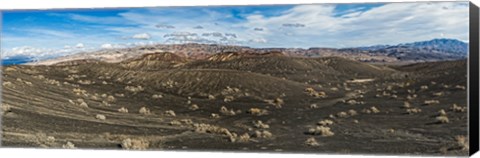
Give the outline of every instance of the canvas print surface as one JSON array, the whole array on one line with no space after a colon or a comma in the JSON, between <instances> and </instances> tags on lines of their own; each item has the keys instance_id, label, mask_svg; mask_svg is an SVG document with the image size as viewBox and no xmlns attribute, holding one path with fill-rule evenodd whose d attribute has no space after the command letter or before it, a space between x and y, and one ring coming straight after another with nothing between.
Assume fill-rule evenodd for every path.
<instances>
[{"instance_id":1,"label":"canvas print surface","mask_svg":"<svg viewBox=\"0 0 480 158\"><path fill-rule=\"evenodd\" d=\"M467 74L469 2L420 2L416 3L375 3L237 6L158 7L150 8L110 8L47 10L2 10L1 47L2 51L1 142L3 147L154 150L329 153L370 154L467 155L469 151L467 125Z\"/></svg>"}]
</instances>

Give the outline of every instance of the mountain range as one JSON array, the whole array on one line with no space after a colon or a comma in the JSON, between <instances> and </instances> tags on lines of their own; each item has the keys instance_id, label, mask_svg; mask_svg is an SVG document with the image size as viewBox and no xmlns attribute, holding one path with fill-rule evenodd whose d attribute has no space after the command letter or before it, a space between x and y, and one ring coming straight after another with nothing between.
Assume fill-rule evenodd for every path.
<instances>
[{"instance_id":1,"label":"mountain range","mask_svg":"<svg viewBox=\"0 0 480 158\"><path fill-rule=\"evenodd\" d=\"M261 53L279 52L287 56L296 57L321 57L336 56L363 62L414 62L437 61L465 59L468 53L468 43L453 39L433 39L433 40L408 43L404 43L396 45L379 45L363 47L343 48L323 48L315 47L306 49L300 48L254 48L243 46L234 46L211 44L198 44L194 43L186 44L165 44L142 46L129 48L111 49L105 49L92 52L86 52L57 58L48 60L31 62L26 63L32 65L49 65L61 62L76 60L83 60L90 59L113 63L123 61L129 59L137 58L145 54L163 52L170 52L186 58L190 60L204 60L210 58L216 54L228 52L245 53L250 54ZM6 59L2 63L15 64L22 64ZM19 60L24 64L26 60ZM18 61L18 57L14 60Z\"/></svg>"}]
</instances>

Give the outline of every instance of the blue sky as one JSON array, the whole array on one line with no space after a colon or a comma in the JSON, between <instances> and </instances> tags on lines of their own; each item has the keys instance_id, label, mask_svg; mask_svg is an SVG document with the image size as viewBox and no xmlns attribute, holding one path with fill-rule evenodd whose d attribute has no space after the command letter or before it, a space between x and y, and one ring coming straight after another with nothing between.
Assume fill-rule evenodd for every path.
<instances>
[{"instance_id":1,"label":"blue sky","mask_svg":"<svg viewBox=\"0 0 480 158\"><path fill-rule=\"evenodd\" d=\"M329 47L337 48L363 46L382 44L393 44L442 38L452 38L468 42L468 2L421 2L417 3L393 3L299 5L225 6L197 7L120 8L116 9L39 10L19 11L3 11L2 30L2 57L27 56L34 56L38 58L48 58L66 55L84 51L129 47L150 44L199 43L239 45L254 47L288 47L292 48Z\"/></svg>"}]
</instances>

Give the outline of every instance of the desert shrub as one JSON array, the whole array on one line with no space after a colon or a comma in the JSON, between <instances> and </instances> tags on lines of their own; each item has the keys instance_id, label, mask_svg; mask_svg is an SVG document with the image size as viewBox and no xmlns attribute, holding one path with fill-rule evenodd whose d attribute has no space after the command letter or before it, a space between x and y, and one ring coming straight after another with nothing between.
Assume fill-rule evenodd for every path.
<instances>
[{"instance_id":1,"label":"desert shrub","mask_svg":"<svg viewBox=\"0 0 480 158\"><path fill-rule=\"evenodd\" d=\"M256 138L269 138L273 137L273 134L270 132L266 130L261 130L263 131L256 130L253 136Z\"/></svg>"},{"instance_id":2,"label":"desert shrub","mask_svg":"<svg viewBox=\"0 0 480 158\"><path fill-rule=\"evenodd\" d=\"M213 95L208 95L208 99L211 100L215 100L217 98Z\"/></svg>"},{"instance_id":3,"label":"desert shrub","mask_svg":"<svg viewBox=\"0 0 480 158\"><path fill-rule=\"evenodd\" d=\"M411 104L409 102L405 101L403 105L403 108L411 108Z\"/></svg>"},{"instance_id":4,"label":"desert shrub","mask_svg":"<svg viewBox=\"0 0 480 158\"><path fill-rule=\"evenodd\" d=\"M3 86L8 87L13 86L13 84L12 83L8 81L4 81L2 84Z\"/></svg>"},{"instance_id":5,"label":"desert shrub","mask_svg":"<svg viewBox=\"0 0 480 158\"><path fill-rule=\"evenodd\" d=\"M342 112L337 113L336 116L342 118L348 117L348 114L347 113L342 111Z\"/></svg>"},{"instance_id":6,"label":"desert shrub","mask_svg":"<svg viewBox=\"0 0 480 158\"><path fill-rule=\"evenodd\" d=\"M190 119L181 119L180 122L187 125L192 125L193 123L194 122Z\"/></svg>"},{"instance_id":7,"label":"desert shrub","mask_svg":"<svg viewBox=\"0 0 480 158\"><path fill-rule=\"evenodd\" d=\"M98 114L94 117L97 119L102 120L106 120L106 116L101 114Z\"/></svg>"},{"instance_id":8,"label":"desert shrub","mask_svg":"<svg viewBox=\"0 0 480 158\"><path fill-rule=\"evenodd\" d=\"M34 84L33 83L28 81L25 81L25 84L30 86Z\"/></svg>"},{"instance_id":9,"label":"desert shrub","mask_svg":"<svg viewBox=\"0 0 480 158\"><path fill-rule=\"evenodd\" d=\"M121 146L123 149L132 150L146 150L149 146L149 142L145 140L141 139L133 139L127 138L122 141Z\"/></svg>"},{"instance_id":10,"label":"desert shrub","mask_svg":"<svg viewBox=\"0 0 480 158\"><path fill-rule=\"evenodd\" d=\"M463 149L461 150L468 151L469 149L469 145L468 138L462 135L458 135L460 136L456 136L455 139L456 140L458 145Z\"/></svg>"},{"instance_id":11,"label":"desert shrub","mask_svg":"<svg viewBox=\"0 0 480 158\"><path fill-rule=\"evenodd\" d=\"M114 96L110 95L107 97L107 102L115 102L116 100L116 98Z\"/></svg>"},{"instance_id":12,"label":"desert shrub","mask_svg":"<svg viewBox=\"0 0 480 158\"><path fill-rule=\"evenodd\" d=\"M104 93L101 95L102 98L106 98L108 95Z\"/></svg>"},{"instance_id":13,"label":"desert shrub","mask_svg":"<svg viewBox=\"0 0 480 158\"><path fill-rule=\"evenodd\" d=\"M370 110L373 112L371 113L378 113L381 111L379 110L374 106L373 106L371 108L370 106Z\"/></svg>"},{"instance_id":14,"label":"desert shrub","mask_svg":"<svg viewBox=\"0 0 480 158\"><path fill-rule=\"evenodd\" d=\"M427 90L428 88L428 86L427 85L423 85L419 88L422 90Z\"/></svg>"},{"instance_id":15,"label":"desert shrub","mask_svg":"<svg viewBox=\"0 0 480 158\"><path fill-rule=\"evenodd\" d=\"M432 95L438 97L445 95L444 94L444 92L435 92L437 93L433 93Z\"/></svg>"},{"instance_id":16,"label":"desert shrub","mask_svg":"<svg viewBox=\"0 0 480 158\"><path fill-rule=\"evenodd\" d=\"M11 112L11 106L8 104L1 104L1 108L3 113Z\"/></svg>"},{"instance_id":17,"label":"desert shrub","mask_svg":"<svg viewBox=\"0 0 480 158\"><path fill-rule=\"evenodd\" d=\"M141 109L140 107L139 113L144 115L148 115L152 113L151 112L150 109L146 108L147 107L142 107Z\"/></svg>"},{"instance_id":18,"label":"desert shrub","mask_svg":"<svg viewBox=\"0 0 480 158\"><path fill-rule=\"evenodd\" d=\"M216 119L221 117L220 116L220 115L215 113L211 113L211 117Z\"/></svg>"},{"instance_id":19,"label":"desert shrub","mask_svg":"<svg viewBox=\"0 0 480 158\"><path fill-rule=\"evenodd\" d=\"M423 111L422 110L418 108L408 108L410 109L406 109L406 112L409 114L419 113Z\"/></svg>"},{"instance_id":20,"label":"desert shrub","mask_svg":"<svg viewBox=\"0 0 480 158\"><path fill-rule=\"evenodd\" d=\"M246 112L251 114L254 115L258 116L267 115L268 113L268 111L264 109L255 108L251 108Z\"/></svg>"},{"instance_id":21,"label":"desert shrub","mask_svg":"<svg viewBox=\"0 0 480 158\"><path fill-rule=\"evenodd\" d=\"M120 107L122 108L118 109L118 112L123 113L128 113L128 109L124 107Z\"/></svg>"},{"instance_id":22,"label":"desert shrub","mask_svg":"<svg viewBox=\"0 0 480 158\"><path fill-rule=\"evenodd\" d=\"M315 135L319 135L327 137L329 136L333 136L335 134L331 131L330 127L322 126L317 126L314 128L310 128L308 131L309 134Z\"/></svg>"},{"instance_id":23,"label":"desert shrub","mask_svg":"<svg viewBox=\"0 0 480 158\"><path fill-rule=\"evenodd\" d=\"M152 97L152 99L158 99L163 98L163 95L159 94L153 94Z\"/></svg>"},{"instance_id":24,"label":"desert shrub","mask_svg":"<svg viewBox=\"0 0 480 158\"><path fill-rule=\"evenodd\" d=\"M107 106L111 106L111 105L108 101L104 100L103 102L102 100L102 105Z\"/></svg>"},{"instance_id":25,"label":"desert shrub","mask_svg":"<svg viewBox=\"0 0 480 158\"><path fill-rule=\"evenodd\" d=\"M436 117L436 119L438 122L439 123L449 123L449 120L447 116L440 116Z\"/></svg>"},{"instance_id":26,"label":"desert shrub","mask_svg":"<svg viewBox=\"0 0 480 158\"><path fill-rule=\"evenodd\" d=\"M311 104L309 107L312 109L317 109L318 107L318 105L316 104Z\"/></svg>"},{"instance_id":27,"label":"desert shrub","mask_svg":"<svg viewBox=\"0 0 480 158\"><path fill-rule=\"evenodd\" d=\"M353 119L353 123L354 123L358 124L359 122L359 121L355 119L354 121Z\"/></svg>"},{"instance_id":28,"label":"desert shrub","mask_svg":"<svg viewBox=\"0 0 480 158\"><path fill-rule=\"evenodd\" d=\"M174 120L169 123L169 124L173 126L179 126L183 124L179 121L175 120Z\"/></svg>"},{"instance_id":29,"label":"desert shrub","mask_svg":"<svg viewBox=\"0 0 480 158\"><path fill-rule=\"evenodd\" d=\"M75 146L72 142L68 141L66 144L62 145L62 148L67 149L74 149L75 147Z\"/></svg>"},{"instance_id":30,"label":"desert shrub","mask_svg":"<svg viewBox=\"0 0 480 158\"><path fill-rule=\"evenodd\" d=\"M139 86L134 87L136 86L127 86L126 85L125 90L135 93L136 93L144 91L144 88L142 86L138 85Z\"/></svg>"},{"instance_id":31,"label":"desert shrub","mask_svg":"<svg viewBox=\"0 0 480 158\"><path fill-rule=\"evenodd\" d=\"M195 123L194 125L193 123L194 131L200 133L205 133L220 134L228 136L232 136L232 134L228 129L221 127L213 125L201 123Z\"/></svg>"},{"instance_id":32,"label":"desert shrub","mask_svg":"<svg viewBox=\"0 0 480 158\"><path fill-rule=\"evenodd\" d=\"M457 89L465 90L467 88L465 86L457 85L454 87Z\"/></svg>"},{"instance_id":33,"label":"desert shrub","mask_svg":"<svg viewBox=\"0 0 480 158\"><path fill-rule=\"evenodd\" d=\"M354 116L358 114L356 110L352 109L348 110L347 112L350 116Z\"/></svg>"},{"instance_id":34,"label":"desert shrub","mask_svg":"<svg viewBox=\"0 0 480 158\"><path fill-rule=\"evenodd\" d=\"M414 95L409 95L406 97L408 100L412 100L416 98L417 98L417 94L412 94Z\"/></svg>"},{"instance_id":35,"label":"desert shrub","mask_svg":"<svg viewBox=\"0 0 480 158\"><path fill-rule=\"evenodd\" d=\"M458 104L453 104L451 108L449 109L455 112L465 112L467 109L467 107L463 107L456 105Z\"/></svg>"},{"instance_id":36,"label":"desert shrub","mask_svg":"<svg viewBox=\"0 0 480 158\"><path fill-rule=\"evenodd\" d=\"M191 104L189 108L191 110L198 110L199 108L200 107L196 104Z\"/></svg>"},{"instance_id":37,"label":"desert shrub","mask_svg":"<svg viewBox=\"0 0 480 158\"><path fill-rule=\"evenodd\" d=\"M234 110L233 109L229 110L224 106L223 105L220 109L220 113L224 114L225 115L235 115L236 114Z\"/></svg>"},{"instance_id":38,"label":"desert shrub","mask_svg":"<svg viewBox=\"0 0 480 158\"><path fill-rule=\"evenodd\" d=\"M311 138L308 138L305 142L306 145L311 146L319 146L320 145L314 137L309 137Z\"/></svg>"},{"instance_id":39,"label":"desert shrub","mask_svg":"<svg viewBox=\"0 0 480 158\"><path fill-rule=\"evenodd\" d=\"M326 119L324 120L322 120L317 123L318 125L325 126L332 125L334 122L332 120Z\"/></svg>"},{"instance_id":40,"label":"desert shrub","mask_svg":"<svg viewBox=\"0 0 480 158\"><path fill-rule=\"evenodd\" d=\"M88 80L79 80L77 83L85 85L89 85L92 84L92 81Z\"/></svg>"},{"instance_id":41,"label":"desert shrub","mask_svg":"<svg viewBox=\"0 0 480 158\"><path fill-rule=\"evenodd\" d=\"M250 135L247 133L245 133L239 136L238 137L237 141L240 142L249 142L250 140Z\"/></svg>"},{"instance_id":42,"label":"desert shrub","mask_svg":"<svg viewBox=\"0 0 480 158\"><path fill-rule=\"evenodd\" d=\"M164 112L165 115L175 117L176 115L174 111L172 110L168 110Z\"/></svg>"},{"instance_id":43,"label":"desert shrub","mask_svg":"<svg viewBox=\"0 0 480 158\"><path fill-rule=\"evenodd\" d=\"M126 96L122 93L115 93L114 95L118 97L124 97Z\"/></svg>"},{"instance_id":44,"label":"desert shrub","mask_svg":"<svg viewBox=\"0 0 480 158\"><path fill-rule=\"evenodd\" d=\"M226 102L230 102L234 100L234 97L232 96L225 96L224 101L224 102L228 103Z\"/></svg>"},{"instance_id":45,"label":"desert shrub","mask_svg":"<svg viewBox=\"0 0 480 158\"><path fill-rule=\"evenodd\" d=\"M90 97L92 100L99 100L99 98L97 96L93 95Z\"/></svg>"},{"instance_id":46,"label":"desert shrub","mask_svg":"<svg viewBox=\"0 0 480 158\"><path fill-rule=\"evenodd\" d=\"M103 86L104 85L107 85L109 83L105 81L102 81Z\"/></svg>"},{"instance_id":47,"label":"desert shrub","mask_svg":"<svg viewBox=\"0 0 480 158\"><path fill-rule=\"evenodd\" d=\"M267 129L270 127L269 125L264 123L260 120L255 121L253 122L254 126L254 127L258 128Z\"/></svg>"},{"instance_id":48,"label":"desert shrub","mask_svg":"<svg viewBox=\"0 0 480 158\"><path fill-rule=\"evenodd\" d=\"M442 110L439 110L438 115L441 116L446 116L447 114L445 110L444 109L440 109Z\"/></svg>"},{"instance_id":49,"label":"desert shrub","mask_svg":"<svg viewBox=\"0 0 480 158\"><path fill-rule=\"evenodd\" d=\"M437 104L441 103L437 100L425 100L424 103L424 105L431 105Z\"/></svg>"}]
</instances>

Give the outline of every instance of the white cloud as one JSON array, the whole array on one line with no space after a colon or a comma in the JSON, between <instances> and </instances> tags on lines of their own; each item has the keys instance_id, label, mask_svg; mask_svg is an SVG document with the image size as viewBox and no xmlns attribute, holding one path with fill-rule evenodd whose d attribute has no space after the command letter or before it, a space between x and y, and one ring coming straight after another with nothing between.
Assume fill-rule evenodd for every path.
<instances>
[{"instance_id":1,"label":"white cloud","mask_svg":"<svg viewBox=\"0 0 480 158\"><path fill-rule=\"evenodd\" d=\"M141 34L136 34L131 37L134 39L149 40L151 38L150 34L146 33L139 33Z\"/></svg>"},{"instance_id":2,"label":"white cloud","mask_svg":"<svg viewBox=\"0 0 480 158\"><path fill-rule=\"evenodd\" d=\"M458 5L467 2L436 2L431 4L423 3L391 3L365 11L356 11L340 16L334 16L334 7L331 5L304 5L295 7L278 16L266 17L259 15L252 15L248 17L249 21L244 25L249 28L261 26L271 28L285 24L300 24L294 26L306 26L299 28L283 28L272 30L267 34L260 36L266 39L271 39L270 44L279 46L293 43L301 47L321 46L328 47L357 46L381 44L394 44L440 38L439 34L443 32L444 38L451 38L463 40L468 40L468 6L464 5ZM449 9L440 9L444 7Z\"/></svg>"},{"instance_id":3,"label":"white cloud","mask_svg":"<svg viewBox=\"0 0 480 158\"><path fill-rule=\"evenodd\" d=\"M101 48L106 49L112 49L113 47L113 45L108 43L104 44L103 45L102 43Z\"/></svg>"},{"instance_id":4,"label":"white cloud","mask_svg":"<svg viewBox=\"0 0 480 158\"><path fill-rule=\"evenodd\" d=\"M79 48L84 48L85 47L83 43L79 43L74 47Z\"/></svg>"}]
</instances>

